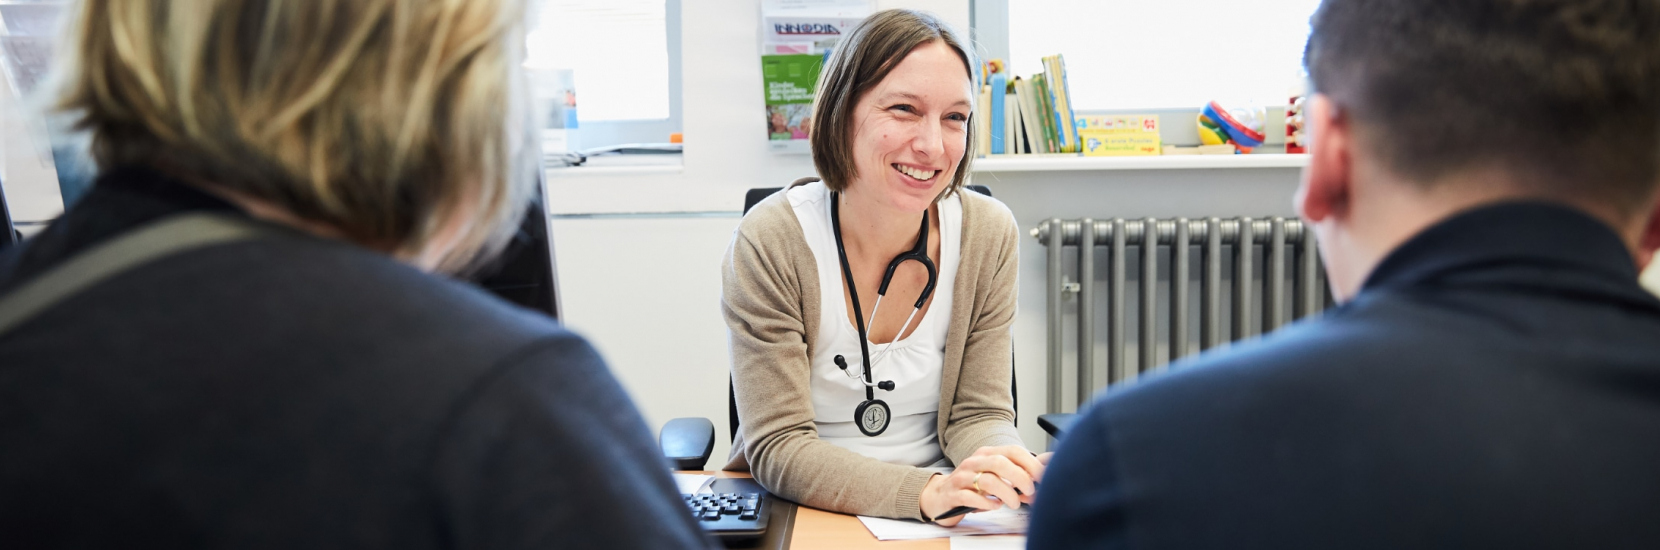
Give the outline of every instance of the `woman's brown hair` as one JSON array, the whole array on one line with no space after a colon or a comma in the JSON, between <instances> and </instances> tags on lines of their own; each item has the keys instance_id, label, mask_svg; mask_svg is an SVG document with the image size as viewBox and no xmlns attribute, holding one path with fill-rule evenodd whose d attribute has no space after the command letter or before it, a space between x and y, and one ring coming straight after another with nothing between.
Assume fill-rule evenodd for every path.
<instances>
[{"instance_id":1,"label":"woman's brown hair","mask_svg":"<svg viewBox=\"0 0 1660 550\"><path fill-rule=\"evenodd\" d=\"M966 73L974 90L978 90L975 58L958 34L936 16L919 11L896 9L876 13L864 20L845 36L824 65L817 86L812 131L809 138L814 165L830 190L841 191L858 176L852 153L853 119L854 107L863 95L882 81L907 55L920 46L937 41L949 46L962 58ZM967 126L966 146L951 182L942 196L955 192L966 180L972 160L975 156L976 126L972 121Z\"/></svg>"}]
</instances>

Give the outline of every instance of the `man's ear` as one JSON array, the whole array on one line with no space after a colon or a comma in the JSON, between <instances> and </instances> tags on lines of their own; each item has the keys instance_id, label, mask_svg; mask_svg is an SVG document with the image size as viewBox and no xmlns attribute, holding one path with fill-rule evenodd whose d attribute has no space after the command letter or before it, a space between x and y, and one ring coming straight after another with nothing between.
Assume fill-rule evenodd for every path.
<instances>
[{"instance_id":1,"label":"man's ear","mask_svg":"<svg viewBox=\"0 0 1660 550\"><path fill-rule=\"evenodd\" d=\"M1637 268L1642 269L1652 261L1657 249L1660 249L1660 200L1650 208L1649 217L1640 236L1636 252Z\"/></svg>"},{"instance_id":2,"label":"man's ear","mask_svg":"<svg viewBox=\"0 0 1660 550\"><path fill-rule=\"evenodd\" d=\"M1347 216L1351 196L1353 131L1352 126L1336 103L1324 94L1316 94L1309 98L1304 110L1305 136L1308 141L1309 163L1303 171L1302 180L1294 199L1296 208L1302 218L1317 223L1335 217L1340 219Z\"/></svg>"}]
</instances>

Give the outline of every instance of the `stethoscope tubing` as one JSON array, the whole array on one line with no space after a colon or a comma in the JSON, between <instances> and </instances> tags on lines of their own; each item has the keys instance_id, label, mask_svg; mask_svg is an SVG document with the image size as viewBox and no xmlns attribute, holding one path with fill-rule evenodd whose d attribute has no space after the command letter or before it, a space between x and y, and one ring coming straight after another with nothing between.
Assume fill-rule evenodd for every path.
<instances>
[{"instance_id":1,"label":"stethoscope tubing","mask_svg":"<svg viewBox=\"0 0 1660 550\"><path fill-rule=\"evenodd\" d=\"M894 339L883 346L872 361L871 367L873 368L881 363L887 354L892 350L894 345L903 337L920 310L920 306L914 308L911 314L909 315ZM880 293L871 313L872 323L877 314L884 296ZM866 380L867 385L875 385Z\"/></svg>"},{"instance_id":2,"label":"stethoscope tubing","mask_svg":"<svg viewBox=\"0 0 1660 550\"><path fill-rule=\"evenodd\" d=\"M928 273L927 281L910 314L893 341L888 342L877 357L878 361L884 358L908 328L922 307L930 297L937 284L937 268L927 254L929 226L928 213L924 211L918 241L912 249L895 257L889 264L879 285L877 302L873 305L871 317L872 323L898 268L905 261L915 261L922 264ZM859 381L865 386L866 400L875 400L872 370L873 364L869 351L868 332L857 294L857 289L846 254L839 221L839 193L831 192L831 217L842 273L850 295L861 351L863 376Z\"/></svg>"}]
</instances>

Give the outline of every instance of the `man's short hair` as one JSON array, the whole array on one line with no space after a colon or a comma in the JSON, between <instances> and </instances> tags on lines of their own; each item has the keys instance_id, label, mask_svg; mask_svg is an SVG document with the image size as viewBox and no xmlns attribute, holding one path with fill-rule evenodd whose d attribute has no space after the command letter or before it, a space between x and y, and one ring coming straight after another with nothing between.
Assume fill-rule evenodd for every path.
<instances>
[{"instance_id":1,"label":"man's short hair","mask_svg":"<svg viewBox=\"0 0 1660 550\"><path fill-rule=\"evenodd\" d=\"M1660 178L1660 3L1653 0L1325 0L1314 16L1304 62L1317 91L1335 100L1397 175L1425 184L1462 169L1504 169L1520 184L1552 196L1577 196L1620 207L1627 213L1646 206Z\"/></svg>"},{"instance_id":2,"label":"man's short hair","mask_svg":"<svg viewBox=\"0 0 1660 550\"><path fill-rule=\"evenodd\" d=\"M808 137L815 167L826 185L835 192L845 189L858 174L852 152L855 104L872 88L879 84L903 59L920 46L939 41L950 47L963 61L969 84L978 91L976 59L958 33L936 16L914 10L895 9L879 12L865 19L845 36L826 62L818 82L813 113L813 130ZM942 197L963 186L975 155L976 123L967 124L966 147L952 180Z\"/></svg>"}]
</instances>

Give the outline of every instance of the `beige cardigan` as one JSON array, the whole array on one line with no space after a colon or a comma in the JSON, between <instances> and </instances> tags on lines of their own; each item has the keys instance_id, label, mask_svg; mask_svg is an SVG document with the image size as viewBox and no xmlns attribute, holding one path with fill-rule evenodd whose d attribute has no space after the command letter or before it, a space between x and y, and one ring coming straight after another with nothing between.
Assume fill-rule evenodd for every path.
<instances>
[{"instance_id":1,"label":"beige cardigan","mask_svg":"<svg viewBox=\"0 0 1660 550\"><path fill-rule=\"evenodd\" d=\"M884 463L817 439L810 390L810 362L819 328L821 297L815 260L784 191L759 202L741 221L724 259L722 310L727 323L737 410L742 421L726 470L749 470L764 487L784 498L816 508L869 516L920 519L919 497L932 472L914 467ZM1011 328L1016 309L1018 228L1010 211L1000 202L975 192L962 190L962 255L956 277L941 383L937 430L945 456L958 464L982 446L1023 445L1015 428L1011 389Z\"/></svg>"}]
</instances>

